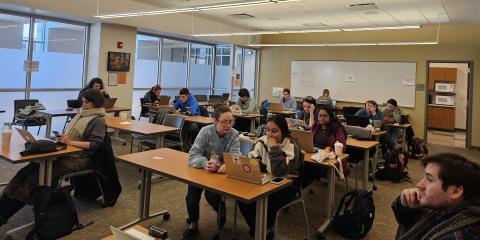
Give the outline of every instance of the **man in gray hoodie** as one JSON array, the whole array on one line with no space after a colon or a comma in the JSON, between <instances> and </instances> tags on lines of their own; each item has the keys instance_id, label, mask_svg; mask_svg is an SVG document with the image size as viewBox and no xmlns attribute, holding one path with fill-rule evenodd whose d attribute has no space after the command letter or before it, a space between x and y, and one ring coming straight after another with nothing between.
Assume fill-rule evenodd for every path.
<instances>
[{"instance_id":1,"label":"man in gray hoodie","mask_svg":"<svg viewBox=\"0 0 480 240\"><path fill-rule=\"evenodd\" d=\"M206 171L215 174L223 174L226 170L223 161L223 152L241 155L240 148L239 135L237 131L233 129L234 119L232 112L228 106L218 106L214 111L215 124L203 127L200 131L194 142L192 147L189 152L189 165L195 168L202 168ZM203 189L189 184L186 201L188 216L187 222L190 224L183 234L183 239L188 239L193 237L198 233L199 205L200 200ZM205 190L205 197L207 201L219 215L220 221L220 228L224 226L226 217L225 210L225 204L222 199L221 195Z\"/></svg>"}]
</instances>

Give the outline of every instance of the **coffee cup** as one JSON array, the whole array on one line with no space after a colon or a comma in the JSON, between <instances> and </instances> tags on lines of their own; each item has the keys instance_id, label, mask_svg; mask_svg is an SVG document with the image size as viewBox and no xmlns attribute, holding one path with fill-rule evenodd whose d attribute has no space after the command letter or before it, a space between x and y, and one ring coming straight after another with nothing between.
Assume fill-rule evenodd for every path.
<instances>
[{"instance_id":1,"label":"coffee cup","mask_svg":"<svg viewBox=\"0 0 480 240\"><path fill-rule=\"evenodd\" d=\"M128 115L128 113L126 112L121 112L119 113L120 119L120 121L124 122L127 121Z\"/></svg>"},{"instance_id":2,"label":"coffee cup","mask_svg":"<svg viewBox=\"0 0 480 240\"><path fill-rule=\"evenodd\" d=\"M214 164L214 165L211 169L212 172L216 172L218 169L220 164L219 163L219 156L215 154L213 155L211 155L210 160L210 162Z\"/></svg>"}]
</instances>

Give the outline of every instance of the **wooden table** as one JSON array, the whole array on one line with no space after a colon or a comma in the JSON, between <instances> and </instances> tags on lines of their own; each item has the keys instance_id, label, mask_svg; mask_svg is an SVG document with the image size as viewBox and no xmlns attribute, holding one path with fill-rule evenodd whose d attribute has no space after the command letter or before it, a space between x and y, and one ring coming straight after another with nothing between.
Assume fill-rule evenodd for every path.
<instances>
[{"instance_id":1,"label":"wooden table","mask_svg":"<svg viewBox=\"0 0 480 240\"><path fill-rule=\"evenodd\" d=\"M266 225L268 204L268 195L269 195L292 184L292 181L288 179L279 185L270 183L263 185L258 185L248 182L231 178L224 174L220 174L208 173L202 169L193 168L188 165L188 153L166 148L143 152L141 152L119 156L117 158L143 170L139 208L139 219L122 227L124 228L129 227L141 221L160 215L168 213L164 211L151 215L149 211L150 201L150 180L152 172L160 174L181 182L203 188L228 197L247 203L256 202L256 226L255 239L265 239L267 231Z\"/></svg>"},{"instance_id":2,"label":"wooden table","mask_svg":"<svg viewBox=\"0 0 480 240\"><path fill-rule=\"evenodd\" d=\"M171 108L173 109L173 106L171 105L162 105L154 104L156 105L150 104L143 104L140 106L145 107L156 110L160 109Z\"/></svg>"},{"instance_id":3,"label":"wooden table","mask_svg":"<svg viewBox=\"0 0 480 240\"><path fill-rule=\"evenodd\" d=\"M258 118L263 116L263 115L256 113L244 113L240 114L233 114L235 118L241 118L246 119L250 121L250 132L253 133L255 132L255 120Z\"/></svg>"},{"instance_id":4,"label":"wooden table","mask_svg":"<svg viewBox=\"0 0 480 240\"><path fill-rule=\"evenodd\" d=\"M291 117L291 116L295 117L296 113L297 112L289 111L273 111L269 110L268 113L274 114L278 114L283 115L287 117Z\"/></svg>"},{"instance_id":5,"label":"wooden table","mask_svg":"<svg viewBox=\"0 0 480 240\"><path fill-rule=\"evenodd\" d=\"M77 108L77 109L73 109L69 110L65 109L53 109L39 110L38 112L42 113L45 115L46 119L46 131L45 136L46 138L50 138L52 129L51 130L52 120L53 117L66 116L72 116L76 115L79 111L81 109ZM117 107L113 106L115 107L104 110L108 113L114 113L115 116L118 116L119 112L124 111L128 111L132 110L129 108Z\"/></svg>"},{"instance_id":6,"label":"wooden table","mask_svg":"<svg viewBox=\"0 0 480 240\"><path fill-rule=\"evenodd\" d=\"M211 117L199 116L186 116L185 121L193 122L197 123L201 125L208 125L213 124L215 123L215 119Z\"/></svg>"},{"instance_id":7,"label":"wooden table","mask_svg":"<svg viewBox=\"0 0 480 240\"><path fill-rule=\"evenodd\" d=\"M114 129L124 131L131 133L135 133L146 136L157 136L156 148L159 148L163 146L163 138L164 134L173 132L181 130L179 128L171 127L163 125L156 124L138 121L128 120L124 122L120 121L120 117L106 117L105 120L107 126Z\"/></svg>"},{"instance_id":8,"label":"wooden table","mask_svg":"<svg viewBox=\"0 0 480 240\"><path fill-rule=\"evenodd\" d=\"M347 140L347 146L350 147L358 149L363 150L364 154L364 174L362 182L362 189L367 190L368 179L369 167L369 153L370 149L375 147L380 144L379 143L378 141L362 140L358 140L351 137L350 136Z\"/></svg>"},{"instance_id":9,"label":"wooden table","mask_svg":"<svg viewBox=\"0 0 480 240\"><path fill-rule=\"evenodd\" d=\"M388 124L386 125L394 128L398 128L402 129L403 132L402 137L402 149L406 150L405 146L406 144L406 129L412 126L412 124Z\"/></svg>"},{"instance_id":10,"label":"wooden table","mask_svg":"<svg viewBox=\"0 0 480 240\"><path fill-rule=\"evenodd\" d=\"M328 184L327 210L327 218L320 226L317 230L317 232L322 233L326 232L326 231L331 224L333 220L335 208L335 203L334 205L335 197L335 166L338 166L338 161L335 159L327 159L320 163L316 161L311 158L314 153L304 153L304 160L306 164L322 165L328 167L328 174L327 178ZM349 155L344 153L341 157L341 161L347 161Z\"/></svg>"},{"instance_id":11,"label":"wooden table","mask_svg":"<svg viewBox=\"0 0 480 240\"><path fill-rule=\"evenodd\" d=\"M14 129L9 143L4 143L2 138L0 138L1 147L0 158L5 160L13 164L16 164L35 161L39 163L39 173L38 186L52 186L52 175L53 161L58 157L80 152L84 150L71 146L67 145L66 149L54 152L49 153L35 154L25 156L21 156L20 152L25 151L25 141L18 132ZM28 227L34 224L33 222L28 224L12 229L6 232L7 236L13 233Z\"/></svg>"}]
</instances>

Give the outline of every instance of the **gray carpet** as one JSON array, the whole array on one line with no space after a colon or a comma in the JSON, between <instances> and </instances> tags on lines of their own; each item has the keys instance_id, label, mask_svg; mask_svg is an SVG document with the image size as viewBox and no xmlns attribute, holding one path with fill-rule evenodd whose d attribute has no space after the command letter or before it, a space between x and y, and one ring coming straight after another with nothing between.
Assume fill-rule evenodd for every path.
<instances>
[{"instance_id":1,"label":"gray carpet","mask_svg":"<svg viewBox=\"0 0 480 240\"><path fill-rule=\"evenodd\" d=\"M81 223L95 222L93 224L66 237L63 239L100 239L110 234L109 226L120 226L134 220L137 216L139 193L137 186L140 176L139 170L120 162L118 165L123 191L115 207L102 209L97 202L77 198L76 203ZM163 221L161 217L148 220L140 224L147 227L155 225L168 230L170 239L180 239L182 233L186 226L186 209L185 205L186 185L179 182L166 179L157 179L152 187L151 202L151 213L167 209L171 215L170 221ZM405 182L396 184L386 181L376 181L378 190L373 193L376 207L376 213L373 227L365 239L394 239L396 231L396 224L390 208L390 204L403 188L412 187L417 181L423 177L423 168L418 160L411 160L409 164L409 173L413 183ZM310 239L316 239L317 235L316 230L325 218L326 212L325 206L327 189L325 181L314 183L304 191L309 221ZM304 239L305 226L301 206L291 208L287 213L282 213L279 222L279 239ZM214 212L202 197L201 212L200 231L196 239L210 239L216 231L215 216ZM0 239L5 239L7 230L32 221L33 216L31 207L26 207L11 218L7 224L0 228ZM480 153L463 149L431 145L429 149L432 154L444 151L456 152L480 163ZM227 200L227 223L221 233L221 239L233 239L233 200ZM0 182L8 181L22 165L15 166L4 161L0 161ZM252 239L248 234L248 228L239 211L237 219L237 239ZM336 205L346 190L344 183L337 181L336 190ZM114 141L114 148L116 155L129 152L129 146L123 146ZM14 239L23 239L30 229L25 229L13 234ZM325 234L328 239L343 239L331 229ZM350 186L354 186L354 170L350 178ZM309 189L313 190L313 194L309 193ZM370 182L369 187L373 187Z\"/></svg>"}]
</instances>

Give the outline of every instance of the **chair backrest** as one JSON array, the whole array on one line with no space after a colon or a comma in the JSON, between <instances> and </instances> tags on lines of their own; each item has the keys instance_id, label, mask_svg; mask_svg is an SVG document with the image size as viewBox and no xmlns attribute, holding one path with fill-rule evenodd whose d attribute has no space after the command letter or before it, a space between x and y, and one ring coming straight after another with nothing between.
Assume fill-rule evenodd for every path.
<instances>
[{"instance_id":1,"label":"chair backrest","mask_svg":"<svg viewBox=\"0 0 480 240\"><path fill-rule=\"evenodd\" d=\"M25 107L34 105L40 101L36 99L16 99L18 100L14 100L14 111L13 122L15 122L15 117L18 109L20 109L25 108Z\"/></svg>"},{"instance_id":2,"label":"chair backrest","mask_svg":"<svg viewBox=\"0 0 480 240\"><path fill-rule=\"evenodd\" d=\"M223 93L221 97L221 101L224 102L228 101L230 96L230 93Z\"/></svg>"},{"instance_id":3,"label":"chair backrest","mask_svg":"<svg viewBox=\"0 0 480 240\"><path fill-rule=\"evenodd\" d=\"M252 150L254 145L255 145L255 141L245 136L241 136L239 137L240 143L240 149L242 156L247 156L250 151Z\"/></svg>"},{"instance_id":4,"label":"chair backrest","mask_svg":"<svg viewBox=\"0 0 480 240\"><path fill-rule=\"evenodd\" d=\"M80 101L79 103L78 99L68 99L67 102L67 107L70 108L80 108L81 106Z\"/></svg>"},{"instance_id":5,"label":"chair backrest","mask_svg":"<svg viewBox=\"0 0 480 240\"><path fill-rule=\"evenodd\" d=\"M355 113L359 110L363 108L359 107L354 107L348 106L344 106L343 109L343 114L346 115L355 115Z\"/></svg>"},{"instance_id":6,"label":"chair backrest","mask_svg":"<svg viewBox=\"0 0 480 240\"><path fill-rule=\"evenodd\" d=\"M185 116L177 114L166 114L163 120L162 125L173 127L177 128L182 129L185 121Z\"/></svg>"},{"instance_id":7,"label":"chair backrest","mask_svg":"<svg viewBox=\"0 0 480 240\"><path fill-rule=\"evenodd\" d=\"M221 100L222 96L218 95L210 95L209 98L209 103L214 103L212 104L221 103Z\"/></svg>"},{"instance_id":8,"label":"chair backrest","mask_svg":"<svg viewBox=\"0 0 480 240\"><path fill-rule=\"evenodd\" d=\"M195 95L195 97L198 103L199 102L207 102L208 100L208 99L207 95Z\"/></svg>"}]
</instances>

